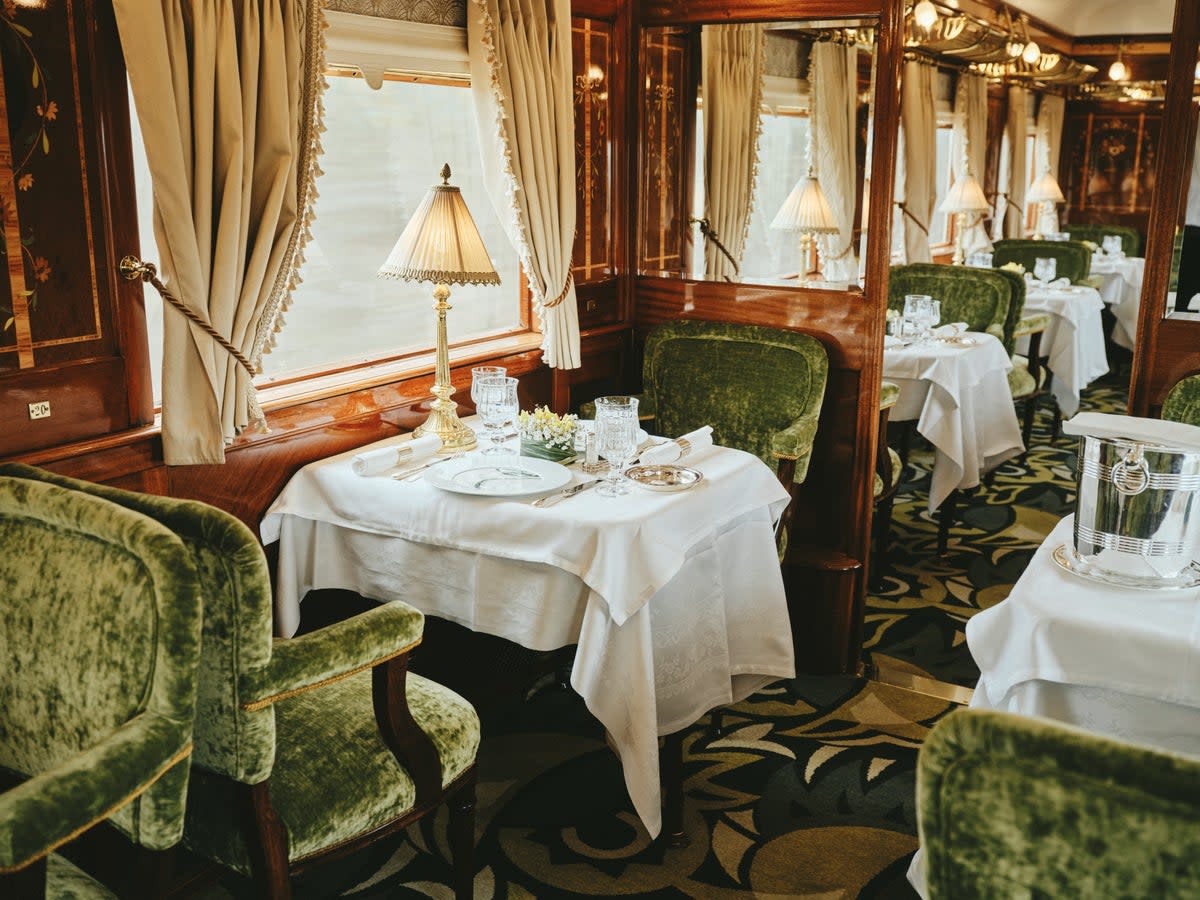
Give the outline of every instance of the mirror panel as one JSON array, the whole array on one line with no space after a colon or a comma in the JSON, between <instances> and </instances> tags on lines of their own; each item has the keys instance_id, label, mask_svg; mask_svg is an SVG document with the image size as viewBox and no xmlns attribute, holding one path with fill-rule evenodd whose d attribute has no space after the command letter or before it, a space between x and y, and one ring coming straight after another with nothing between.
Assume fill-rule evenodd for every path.
<instances>
[{"instance_id":1,"label":"mirror panel","mask_svg":"<svg viewBox=\"0 0 1200 900\"><path fill-rule=\"evenodd\" d=\"M1191 157L1184 171L1188 173L1180 201L1178 219L1175 230L1169 281L1165 304L1165 313L1168 318L1200 320L1200 154L1195 146L1200 135L1197 125L1200 114L1196 101L1189 106L1189 121L1190 134L1187 143Z\"/></svg>"},{"instance_id":2,"label":"mirror panel","mask_svg":"<svg viewBox=\"0 0 1200 900\"><path fill-rule=\"evenodd\" d=\"M640 48L643 72L639 173L640 229L637 264L641 274L730 282L858 291L875 39L874 23L861 20L668 26L644 28ZM814 66L828 78L815 111L809 76ZM825 147L815 147L814 114L824 123ZM815 182L808 179L811 164Z\"/></svg>"}]
</instances>

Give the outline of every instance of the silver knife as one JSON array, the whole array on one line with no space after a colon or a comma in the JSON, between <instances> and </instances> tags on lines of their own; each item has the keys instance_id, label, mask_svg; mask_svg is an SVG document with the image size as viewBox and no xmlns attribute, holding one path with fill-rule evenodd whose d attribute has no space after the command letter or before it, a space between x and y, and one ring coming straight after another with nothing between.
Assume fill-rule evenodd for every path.
<instances>
[{"instance_id":1,"label":"silver knife","mask_svg":"<svg viewBox=\"0 0 1200 900\"><path fill-rule=\"evenodd\" d=\"M445 462L451 461L465 455L464 453L459 453L448 456L440 457L417 465L409 467L393 474L391 477L397 480L405 480L422 472L427 469Z\"/></svg>"},{"instance_id":2,"label":"silver knife","mask_svg":"<svg viewBox=\"0 0 1200 900\"><path fill-rule=\"evenodd\" d=\"M532 501L531 505L538 508L545 508L555 504L563 500L576 495L593 487L600 483L605 479L594 479L589 481L583 482L563 489L558 493Z\"/></svg>"}]
</instances>

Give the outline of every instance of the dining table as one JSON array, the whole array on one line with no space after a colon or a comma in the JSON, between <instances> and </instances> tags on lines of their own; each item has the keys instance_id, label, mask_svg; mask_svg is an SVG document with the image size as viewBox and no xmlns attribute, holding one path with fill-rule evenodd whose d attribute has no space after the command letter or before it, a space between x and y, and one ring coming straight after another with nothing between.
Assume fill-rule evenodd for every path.
<instances>
[{"instance_id":1,"label":"dining table","mask_svg":"<svg viewBox=\"0 0 1200 900\"><path fill-rule=\"evenodd\" d=\"M1051 719L1115 739L1200 758L1200 588L1154 590L1121 586L1088 578L1067 569L1055 556L1069 564L1073 538L1073 515L1060 520L1039 547L1007 598L972 617L966 625L966 643L981 673L969 707ZM908 879L924 897L925 867L923 855L918 852L909 868Z\"/></svg>"},{"instance_id":2,"label":"dining table","mask_svg":"<svg viewBox=\"0 0 1200 900\"><path fill-rule=\"evenodd\" d=\"M1012 361L1002 344L993 334L966 332L947 339L905 340L888 336L885 340L883 377L901 388L898 399L889 416L889 422L916 421L916 430L934 446L935 454L927 509L933 513L954 490L976 487L984 473L1025 450L1008 382Z\"/></svg>"},{"instance_id":3,"label":"dining table","mask_svg":"<svg viewBox=\"0 0 1200 900\"><path fill-rule=\"evenodd\" d=\"M1053 374L1049 387L1063 415L1069 418L1078 412L1082 390L1109 370L1101 315L1105 305L1099 290L1083 285L1044 283L1027 279L1024 313L1047 313L1051 319L1042 336L1040 352L1048 358L1048 367ZM1016 351L1027 354L1029 338L1023 337L1018 340Z\"/></svg>"},{"instance_id":4,"label":"dining table","mask_svg":"<svg viewBox=\"0 0 1200 900\"><path fill-rule=\"evenodd\" d=\"M776 526L791 497L768 466L754 455L722 446L706 447L679 460L702 477L689 489L663 493L634 483L627 494L612 498L590 488L540 507L533 502L548 494L492 496L437 487L439 465L400 479L393 470L366 477L354 473L353 456L409 439L403 436L313 463L296 472L267 511L259 528L264 544L279 543L274 624L280 637L296 633L305 594L319 588L344 588L379 601L401 600L426 613L540 652L576 645L570 683L609 734L635 811L652 837L663 829L658 739L687 728L710 710L739 701L770 682L795 676L791 628L776 547ZM497 457L471 451L464 459L521 471L534 465L514 453ZM563 470L564 490L596 481L574 464ZM463 420L478 429L477 416Z\"/></svg>"},{"instance_id":5,"label":"dining table","mask_svg":"<svg viewBox=\"0 0 1200 900\"><path fill-rule=\"evenodd\" d=\"M1115 321L1111 335L1114 344L1132 351L1135 345L1145 262L1144 258L1098 253L1092 257L1091 274L1098 277L1100 285L1099 292L1104 302L1112 311Z\"/></svg>"}]
</instances>

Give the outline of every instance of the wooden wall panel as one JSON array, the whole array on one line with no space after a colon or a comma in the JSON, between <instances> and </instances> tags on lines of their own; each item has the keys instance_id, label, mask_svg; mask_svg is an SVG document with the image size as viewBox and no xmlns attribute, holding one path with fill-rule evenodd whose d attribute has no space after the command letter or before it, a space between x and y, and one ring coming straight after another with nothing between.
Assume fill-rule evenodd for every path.
<instances>
[{"instance_id":1,"label":"wooden wall panel","mask_svg":"<svg viewBox=\"0 0 1200 900\"><path fill-rule=\"evenodd\" d=\"M1058 179L1068 202L1062 209L1063 221L1132 225L1144 235L1153 201L1159 150L1161 111L1158 105L1084 102L1070 102L1064 124Z\"/></svg>"}]
</instances>

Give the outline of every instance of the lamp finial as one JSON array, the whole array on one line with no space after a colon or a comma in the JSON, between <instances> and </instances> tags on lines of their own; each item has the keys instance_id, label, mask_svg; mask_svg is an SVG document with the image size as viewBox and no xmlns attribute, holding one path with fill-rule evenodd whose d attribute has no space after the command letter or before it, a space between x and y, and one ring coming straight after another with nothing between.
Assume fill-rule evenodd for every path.
<instances>
[{"instance_id":1,"label":"lamp finial","mask_svg":"<svg viewBox=\"0 0 1200 900\"><path fill-rule=\"evenodd\" d=\"M443 184L447 185L451 176L451 170L448 163L444 163L439 175L443 180Z\"/></svg>"}]
</instances>

